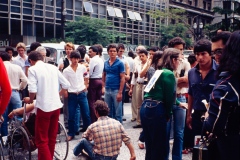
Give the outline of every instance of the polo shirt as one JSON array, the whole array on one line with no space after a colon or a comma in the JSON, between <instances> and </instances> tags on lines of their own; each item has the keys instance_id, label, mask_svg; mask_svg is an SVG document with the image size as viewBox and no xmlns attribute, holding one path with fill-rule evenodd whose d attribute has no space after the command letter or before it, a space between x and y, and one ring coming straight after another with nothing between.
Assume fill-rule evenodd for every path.
<instances>
[{"instance_id":1,"label":"polo shirt","mask_svg":"<svg viewBox=\"0 0 240 160\"><path fill-rule=\"evenodd\" d=\"M206 108L204 104L202 102L204 99L208 101L209 101L210 97L210 95L214 87L217 80L216 76L217 72L218 65L217 65L215 60L212 60L212 67L204 79L203 80L201 74L199 71L199 64L198 64L189 71L188 73L189 89L188 94L192 96L193 98L193 109L196 111L206 112Z\"/></svg>"},{"instance_id":2,"label":"polo shirt","mask_svg":"<svg viewBox=\"0 0 240 160\"><path fill-rule=\"evenodd\" d=\"M117 58L111 66L110 66L109 62L109 58L108 60L104 62L104 72L106 73L106 77L105 88L108 89L117 89L115 90L119 89L120 85L120 74L125 72L124 67L124 65L122 61Z\"/></svg>"}]
</instances>

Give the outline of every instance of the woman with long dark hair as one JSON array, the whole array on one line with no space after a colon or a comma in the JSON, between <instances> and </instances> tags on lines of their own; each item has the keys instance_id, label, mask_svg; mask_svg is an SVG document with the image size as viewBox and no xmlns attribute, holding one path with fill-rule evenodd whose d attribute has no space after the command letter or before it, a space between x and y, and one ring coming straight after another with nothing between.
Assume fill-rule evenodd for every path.
<instances>
[{"instance_id":1,"label":"woman with long dark hair","mask_svg":"<svg viewBox=\"0 0 240 160\"><path fill-rule=\"evenodd\" d=\"M164 52L159 64L159 69L163 71L155 83L153 87L144 96L144 101L141 107L141 111L140 112L142 125L144 133L145 142L146 148L146 153L145 160L167 160L168 158L169 147L168 130L167 123L172 113L172 106L176 99L175 94L176 83L174 75L172 71L176 69L180 63L181 59L179 57L180 51L172 48L167 48ZM149 84L152 81L150 80Z\"/></svg>"},{"instance_id":2,"label":"woman with long dark hair","mask_svg":"<svg viewBox=\"0 0 240 160\"><path fill-rule=\"evenodd\" d=\"M239 97L240 91L240 46L239 48L240 40L240 30L233 33L227 42L222 54L219 65L218 71L218 75L219 79L216 84L211 94L209 104L209 115L205 122L204 127L205 131L210 132L218 138L216 140L220 155L221 160L240 160L240 153L239 155L240 148L240 101Z\"/></svg>"}]
</instances>

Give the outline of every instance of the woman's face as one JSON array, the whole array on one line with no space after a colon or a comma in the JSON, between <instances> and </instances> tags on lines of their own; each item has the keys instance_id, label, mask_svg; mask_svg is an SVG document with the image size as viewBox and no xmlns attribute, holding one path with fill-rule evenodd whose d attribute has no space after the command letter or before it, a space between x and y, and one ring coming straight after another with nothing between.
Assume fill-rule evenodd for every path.
<instances>
[{"instance_id":1,"label":"woman's face","mask_svg":"<svg viewBox=\"0 0 240 160\"><path fill-rule=\"evenodd\" d=\"M178 58L174 58L172 59L173 61L173 66L174 68L172 69L176 70L182 61L182 60L178 55Z\"/></svg>"}]
</instances>

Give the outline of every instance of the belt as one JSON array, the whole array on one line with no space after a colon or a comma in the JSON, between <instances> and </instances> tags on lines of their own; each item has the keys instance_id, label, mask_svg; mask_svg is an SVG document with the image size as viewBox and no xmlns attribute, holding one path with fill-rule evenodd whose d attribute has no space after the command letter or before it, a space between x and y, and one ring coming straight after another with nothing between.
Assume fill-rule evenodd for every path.
<instances>
[{"instance_id":1,"label":"belt","mask_svg":"<svg viewBox=\"0 0 240 160\"><path fill-rule=\"evenodd\" d=\"M139 84L144 84L144 82L136 82Z\"/></svg>"},{"instance_id":2,"label":"belt","mask_svg":"<svg viewBox=\"0 0 240 160\"><path fill-rule=\"evenodd\" d=\"M143 100L155 102L158 103L162 103L164 102L160 101L149 98L150 99L145 99Z\"/></svg>"},{"instance_id":3,"label":"belt","mask_svg":"<svg viewBox=\"0 0 240 160\"><path fill-rule=\"evenodd\" d=\"M187 93L180 93L175 95L177 96L175 97L180 97L185 96L183 97L187 96L185 94Z\"/></svg>"},{"instance_id":4,"label":"belt","mask_svg":"<svg viewBox=\"0 0 240 160\"><path fill-rule=\"evenodd\" d=\"M18 92L20 91L16 89L12 89L12 91Z\"/></svg>"},{"instance_id":5,"label":"belt","mask_svg":"<svg viewBox=\"0 0 240 160\"><path fill-rule=\"evenodd\" d=\"M80 95L78 94L82 93L86 91L84 88L84 90L77 92L69 92L67 93L73 94Z\"/></svg>"},{"instance_id":6,"label":"belt","mask_svg":"<svg viewBox=\"0 0 240 160\"><path fill-rule=\"evenodd\" d=\"M89 78L89 80L102 80L102 78Z\"/></svg>"}]
</instances>

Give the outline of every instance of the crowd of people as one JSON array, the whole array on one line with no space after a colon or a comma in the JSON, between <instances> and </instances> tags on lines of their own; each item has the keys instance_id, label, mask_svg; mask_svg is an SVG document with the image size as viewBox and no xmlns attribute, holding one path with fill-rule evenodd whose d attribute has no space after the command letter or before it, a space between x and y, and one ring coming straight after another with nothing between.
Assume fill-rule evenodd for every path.
<instances>
[{"instance_id":1,"label":"crowd of people","mask_svg":"<svg viewBox=\"0 0 240 160\"><path fill-rule=\"evenodd\" d=\"M172 160L182 160L182 155L192 151L195 136L200 135L215 137L216 145L209 150L211 158L218 157L222 159L240 159L238 152L240 148L240 102L239 97L240 89L239 85L240 75L240 53L238 45L240 41L240 31L231 32L223 31L216 34L211 41L202 38L193 45L193 52L186 60L182 51L186 48L185 41L179 37L172 38L162 50L158 47L152 47L148 49L141 45L136 48L136 53L129 51L128 56L124 55L125 49L124 44L110 44L107 48L109 57L105 62L101 59L103 48L100 44L92 45L87 51L85 46L81 45L77 48L71 43L65 43L66 56L60 59L57 67L51 64L51 59L47 57L47 50L37 42L32 43L27 56L25 44L20 42L16 47L18 53L17 57L12 57L13 48L7 47L5 52L0 52L0 73L1 77L0 84L1 91L0 98L0 113L2 122L1 131L2 136L7 136L7 122L22 106L22 100L33 105L37 114L35 125L35 136L39 159L52 159L53 155L60 111L63 105L64 124L68 131L68 142L81 132L84 132L79 143L74 149L74 155L84 154L83 149L93 159L117 159L123 141L128 147L132 160L136 157L130 138L126 133L123 127L124 105L125 99L131 98L132 122L137 121L133 128L142 128L139 138L138 145L140 149L146 148L145 160L168 160L170 148L169 140L173 139ZM202 102L206 101L207 105Z\"/></svg>"}]
</instances>

